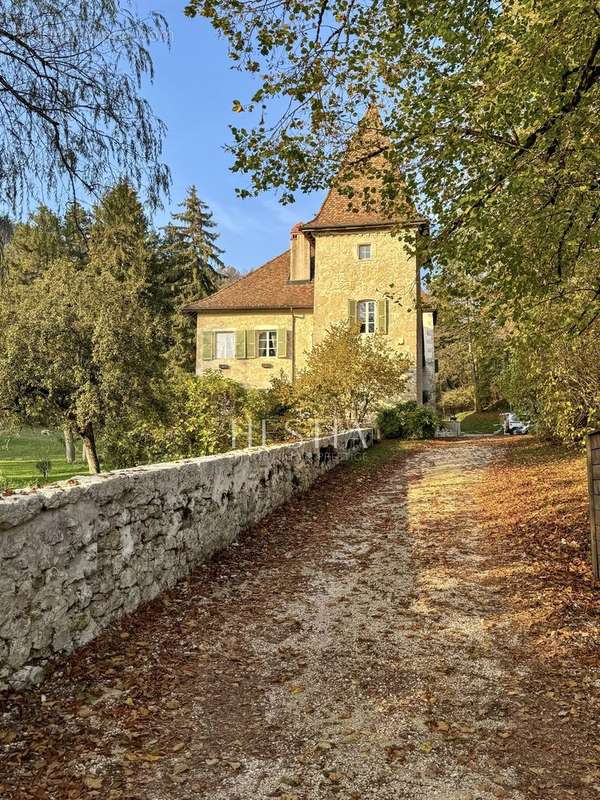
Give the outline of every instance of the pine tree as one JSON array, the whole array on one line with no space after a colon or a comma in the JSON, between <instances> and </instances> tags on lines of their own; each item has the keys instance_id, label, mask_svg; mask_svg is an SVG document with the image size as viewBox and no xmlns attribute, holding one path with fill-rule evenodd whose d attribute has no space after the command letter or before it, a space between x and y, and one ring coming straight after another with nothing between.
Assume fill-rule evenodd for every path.
<instances>
[{"instance_id":1,"label":"pine tree","mask_svg":"<svg viewBox=\"0 0 600 800\"><path fill-rule=\"evenodd\" d=\"M181 313L181 309L185 304L214 292L219 285L224 264L221 258L223 251L217 244L218 236L210 207L198 197L196 187L192 186L180 207L182 211L172 214L173 221L164 228L164 245L168 258L170 273L169 279L174 316L171 331L173 343L170 353L170 360L173 365L189 370L193 370L195 349L195 327L192 320Z\"/></svg>"},{"instance_id":2,"label":"pine tree","mask_svg":"<svg viewBox=\"0 0 600 800\"><path fill-rule=\"evenodd\" d=\"M107 191L94 209L89 242L90 261L97 270L107 271L116 279L134 285L141 293L149 280L151 253L149 228L147 219L137 193L128 181L123 180Z\"/></svg>"}]
</instances>

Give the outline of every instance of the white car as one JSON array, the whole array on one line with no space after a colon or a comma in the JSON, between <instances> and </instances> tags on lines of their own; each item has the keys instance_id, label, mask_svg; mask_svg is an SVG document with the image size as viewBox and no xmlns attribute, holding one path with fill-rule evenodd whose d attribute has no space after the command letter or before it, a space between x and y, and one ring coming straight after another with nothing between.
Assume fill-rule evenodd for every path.
<instances>
[{"instance_id":1,"label":"white car","mask_svg":"<svg viewBox=\"0 0 600 800\"><path fill-rule=\"evenodd\" d=\"M505 434L512 435L520 435L527 434L531 427L531 421L521 421L517 415L511 412L502 415L503 419L503 430Z\"/></svg>"}]
</instances>

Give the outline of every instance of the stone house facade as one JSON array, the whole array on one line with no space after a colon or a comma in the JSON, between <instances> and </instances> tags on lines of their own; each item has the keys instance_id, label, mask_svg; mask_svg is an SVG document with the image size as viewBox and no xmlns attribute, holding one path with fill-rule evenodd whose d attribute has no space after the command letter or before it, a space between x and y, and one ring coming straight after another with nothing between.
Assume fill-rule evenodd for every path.
<instances>
[{"instance_id":1,"label":"stone house facade","mask_svg":"<svg viewBox=\"0 0 600 800\"><path fill-rule=\"evenodd\" d=\"M209 369L220 369L233 379L247 386L267 388L272 378L283 373L292 381L304 367L311 347L322 339L332 324L344 320L356 323L363 335L380 335L397 350L409 356L411 364L406 396L419 402L435 403L434 311L421 290L419 251L419 238L426 232L427 222L411 208L403 220L389 218L380 209L348 197L334 187L329 192L319 212L310 222L297 224L292 229L289 249L238 280L213 294L189 305L184 311L197 317L197 375ZM355 191L354 198L361 197L360 191Z\"/></svg>"}]
</instances>

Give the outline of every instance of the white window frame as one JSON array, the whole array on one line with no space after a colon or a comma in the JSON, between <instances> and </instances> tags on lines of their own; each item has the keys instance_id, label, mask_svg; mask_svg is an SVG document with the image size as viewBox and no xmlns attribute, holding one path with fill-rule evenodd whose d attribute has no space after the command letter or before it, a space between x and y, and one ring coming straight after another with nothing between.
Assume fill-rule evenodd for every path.
<instances>
[{"instance_id":1,"label":"white window frame","mask_svg":"<svg viewBox=\"0 0 600 800\"><path fill-rule=\"evenodd\" d=\"M236 352L236 335L234 331L215 331L215 358L220 359L228 359L235 358ZM219 346L223 343L223 347Z\"/></svg>"},{"instance_id":2,"label":"white window frame","mask_svg":"<svg viewBox=\"0 0 600 800\"><path fill-rule=\"evenodd\" d=\"M357 260L362 261L371 260L373 253L373 247L371 243L365 242L366 243L361 243L357 245ZM368 255L362 256L361 251L362 248L368 248Z\"/></svg>"},{"instance_id":3,"label":"white window frame","mask_svg":"<svg viewBox=\"0 0 600 800\"><path fill-rule=\"evenodd\" d=\"M257 341L258 355L259 358L272 358L277 356L277 330L270 329L258 331Z\"/></svg>"},{"instance_id":4,"label":"white window frame","mask_svg":"<svg viewBox=\"0 0 600 800\"><path fill-rule=\"evenodd\" d=\"M370 335L376 333L377 315L377 305L375 300L364 300L357 303L357 319L360 326L360 331L361 335Z\"/></svg>"}]
</instances>

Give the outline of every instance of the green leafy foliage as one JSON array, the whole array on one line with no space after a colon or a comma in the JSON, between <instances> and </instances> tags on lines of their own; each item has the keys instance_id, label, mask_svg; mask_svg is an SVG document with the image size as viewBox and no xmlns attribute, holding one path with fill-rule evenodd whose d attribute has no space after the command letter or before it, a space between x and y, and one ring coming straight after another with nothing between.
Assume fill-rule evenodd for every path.
<instances>
[{"instance_id":1,"label":"green leafy foliage","mask_svg":"<svg viewBox=\"0 0 600 800\"><path fill-rule=\"evenodd\" d=\"M444 415L448 414L452 414L474 408L475 389L473 385L467 383L463 385L443 391L439 400L439 405ZM440 364L444 362L440 358Z\"/></svg>"},{"instance_id":2,"label":"green leafy foliage","mask_svg":"<svg viewBox=\"0 0 600 800\"><path fill-rule=\"evenodd\" d=\"M153 317L137 302L137 298L125 285L108 273L79 269L66 259L55 262L29 286L19 285L7 288L0 304L0 325L3 331L3 340L0 349L0 407L25 422L60 427L70 422L91 450L95 451L93 428L120 423L131 409L144 407L149 403L151 382L160 368L160 355L157 351Z\"/></svg>"},{"instance_id":3,"label":"green leafy foliage","mask_svg":"<svg viewBox=\"0 0 600 800\"><path fill-rule=\"evenodd\" d=\"M390 439L429 439L433 437L439 424L439 418L435 410L427 406L421 406L414 401L406 401L393 406L380 409L377 415L377 425L384 437Z\"/></svg>"},{"instance_id":4,"label":"green leafy foliage","mask_svg":"<svg viewBox=\"0 0 600 800\"><path fill-rule=\"evenodd\" d=\"M110 464L118 467L208 455L228 451L232 446L232 427L243 413L246 399L246 390L239 383L227 378L219 370L207 371L197 378L177 370L163 386L162 405L155 413L142 414L128 426L115 428L113 432L107 431L104 442Z\"/></svg>"},{"instance_id":5,"label":"green leafy foliage","mask_svg":"<svg viewBox=\"0 0 600 800\"><path fill-rule=\"evenodd\" d=\"M535 420L537 432L550 439L570 443L581 442L586 432L600 427L600 325L596 324L583 333L575 337L556 336L554 331L561 328L560 319L553 325L550 318L545 318L536 326L514 340L511 357L503 374L505 394L511 399L514 408L523 418Z\"/></svg>"},{"instance_id":6,"label":"green leafy foliage","mask_svg":"<svg viewBox=\"0 0 600 800\"><path fill-rule=\"evenodd\" d=\"M437 379L440 393L440 404L444 409L452 412L469 409L479 411L501 400L501 392L499 380L507 355L510 326L499 320L488 295L480 292L477 282L463 277L457 274L451 283L439 276L431 281L429 289L437 310L435 345L439 368Z\"/></svg>"},{"instance_id":7,"label":"green leafy foliage","mask_svg":"<svg viewBox=\"0 0 600 800\"><path fill-rule=\"evenodd\" d=\"M314 345L307 358L306 368L298 377L294 389L298 407L311 417L320 419L324 424L348 427L363 423L383 401L400 395L405 389L409 364L409 357L398 352L387 343L383 335L361 336L354 327L346 323L339 323L332 325L321 341Z\"/></svg>"}]
</instances>

